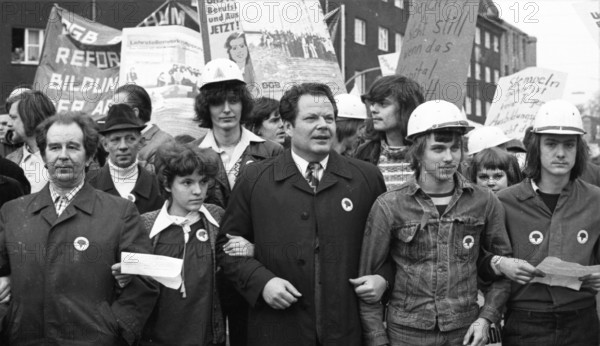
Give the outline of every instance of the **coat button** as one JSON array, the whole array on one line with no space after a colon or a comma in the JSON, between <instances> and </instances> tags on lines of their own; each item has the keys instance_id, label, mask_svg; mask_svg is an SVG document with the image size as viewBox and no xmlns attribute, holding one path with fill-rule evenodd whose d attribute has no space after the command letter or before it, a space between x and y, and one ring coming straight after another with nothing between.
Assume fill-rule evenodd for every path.
<instances>
[{"instance_id":1,"label":"coat button","mask_svg":"<svg viewBox=\"0 0 600 346\"><path fill-rule=\"evenodd\" d=\"M309 217L309 216L308 212L302 212L301 217L303 220L307 220Z\"/></svg>"},{"instance_id":2,"label":"coat button","mask_svg":"<svg viewBox=\"0 0 600 346\"><path fill-rule=\"evenodd\" d=\"M305 260L301 259L300 258L297 262L298 265L303 266L305 265Z\"/></svg>"}]
</instances>

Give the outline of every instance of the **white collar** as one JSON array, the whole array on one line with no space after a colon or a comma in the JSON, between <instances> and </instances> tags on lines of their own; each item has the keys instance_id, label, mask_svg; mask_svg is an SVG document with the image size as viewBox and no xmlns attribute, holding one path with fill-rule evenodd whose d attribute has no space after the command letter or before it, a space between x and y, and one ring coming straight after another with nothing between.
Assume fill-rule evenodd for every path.
<instances>
[{"instance_id":1,"label":"white collar","mask_svg":"<svg viewBox=\"0 0 600 346\"><path fill-rule=\"evenodd\" d=\"M304 159L298 155L297 155L294 151L292 147L291 153L292 157L302 176L305 176L306 172L309 162ZM320 163L323 170L321 171L325 171L328 162L329 156L328 154Z\"/></svg>"},{"instance_id":2,"label":"white collar","mask_svg":"<svg viewBox=\"0 0 600 346\"><path fill-rule=\"evenodd\" d=\"M151 239L162 231L170 226L173 222L168 216L168 209L169 201L165 201L164 205L159 212L155 221L152 227L149 237ZM203 214L209 222L217 227L219 227L218 223L206 208L203 204L198 211Z\"/></svg>"},{"instance_id":3,"label":"white collar","mask_svg":"<svg viewBox=\"0 0 600 346\"><path fill-rule=\"evenodd\" d=\"M245 149L251 142L264 142L266 140L258 136L252 132L248 130L241 126L241 135L240 142L235 147L241 146ZM223 152L218 145L214 136L214 132L210 129L209 129L204 139L199 145L200 148L210 148L214 150L214 151L218 153Z\"/></svg>"},{"instance_id":4,"label":"white collar","mask_svg":"<svg viewBox=\"0 0 600 346\"><path fill-rule=\"evenodd\" d=\"M537 185L533 179L529 180L531 181L532 189L533 187L534 192L539 193L540 189L538 185Z\"/></svg>"},{"instance_id":5,"label":"white collar","mask_svg":"<svg viewBox=\"0 0 600 346\"><path fill-rule=\"evenodd\" d=\"M153 121L154 120L151 120L144 124L147 126L145 128L141 130L141 134L142 136L150 130L155 124Z\"/></svg>"}]
</instances>

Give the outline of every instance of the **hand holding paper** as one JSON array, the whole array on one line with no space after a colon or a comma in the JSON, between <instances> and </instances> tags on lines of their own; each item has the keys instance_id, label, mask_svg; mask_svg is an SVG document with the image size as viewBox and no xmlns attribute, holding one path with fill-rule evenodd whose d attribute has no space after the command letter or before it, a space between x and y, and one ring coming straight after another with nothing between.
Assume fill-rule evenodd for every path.
<instances>
[{"instance_id":1,"label":"hand holding paper","mask_svg":"<svg viewBox=\"0 0 600 346\"><path fill-rule=\"evenodd\" d=\"M121 274L132 274L149 276L169 288L174 289L178 289L181 285L182 281L181 274L183 260L181 259L165 256L146 254L123 252L121 255Z\"/></svg>"},{"instance_id":2,"label":"hand holding paper","mask_svg":"<svg viewBox=\"0 0 600 346\"><path fill-rule=\"evenodd\" d=\"M584 266L577 263L565 262L558 258L548 256L536 267L546 273L546 276L542 278L536 277L530 282L535 283L541 283L552 286L560 286L579 291L582 286L582 283L585 283L584 288L593 288L600 287L600 265L592 266Z\"/></svg>"}]
</instances>

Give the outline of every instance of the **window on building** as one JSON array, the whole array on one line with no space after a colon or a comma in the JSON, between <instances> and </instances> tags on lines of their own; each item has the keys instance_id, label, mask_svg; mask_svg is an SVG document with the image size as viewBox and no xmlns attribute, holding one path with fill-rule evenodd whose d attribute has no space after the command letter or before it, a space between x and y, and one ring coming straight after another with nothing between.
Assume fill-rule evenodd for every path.
<instances>
[{"instance_id":1,"label":"window on building","mask_svg":"<svg viewBox=\"0 0 600 346\"><path fill-rule=\"evenodd\" d=\"M494 69L494 78L493 82L495 83L499 83L498 82L500 78L500 71L496 69Z\"/></svg>"},{"instance_id":2,"label":"window on building","mask_svg":"<svg viewBox=\"0 0 600 346\"><path fill-rule=\"evenodd\" d=\"M479 63L475 63L475 73L474 77L476 80L480 80L481 76L480 64Z\"/></svg>"},{"instance_id":3,"label":"window on building","mask_svg":"<svg viewBox=\"0 0 600 346\"><path fill-rule=\"evenodd\" d=\"M404 0L394 0L394 3L395 7L400 8L404 8Z\"/></svg>"},{"instance_id":4,"label":"window on building","mask_svg":"<svg viewBox=\"0 0 600 346\"><path fill-rule=\"evenodd\" d=\"M472 68L470 63L467 70L467 77L470 78L472 76L471 69Z\"/></svg>"},{"instance_id":5,"label":"window on building","mask_svg":"<svg viewBox=\"0 0 600 346\"><path fill-rule=\"evenodd\" d=\"M482 115L482 111L481 102L483 101L479 100L475 100L476 110L475 114L477 117L481 117Z\"/></svg>"},{"instance_id":6,"label":"window on building","mask_svg":"<svg viewBox=\"0 0 600 346\"><path fill-rule=\"evenodd\" d=\"M20 28L13 28L12 32L11 63L16 64L38 64L41 55L43 44L44 34L44 30L40 29Z\"/></svg>"},{"instance_id":7,"label":"window on building","mask_svg":"<svg viewBox=\"0 0 600 346\"><path fill-rule=\"evenodd\" d=\"M505 65L504 77L505 76L506 76L510 74L509 66L507 65Z\"/></svg>"},{"instance_id":8,"label":"window on building","mask_svg":"<svg viewBox=\"0 0 600 346\"><path fill-rule=\"evenodd\" d=\"M355 43L361 44L364 45L366 44L366 22L363 20L356 18L355 19L354 23L355 25Z\"/></svg>"},{"instance_id":9,"label":"window on building","mask_svg":"<svg viewBox=\"0 0 600 346\"><path fill-rule=\"evenodd\" d=\"M491 77L491 71L490 67L485 66L485 77L484 81L487 83L491 83L492 82Z\"/></svg>"},{"instance_id":10,"label":"window on building","mask_svg":"<svg viewBox=\"0 0 600 346\"><path fill-rule=\"evenodd\" d=\"M481 41L480 34L480 29L478 28L476 28L475 33L475 44L480 44L480 39Z\"/></svg>"},{"instance_id":11,"label":"window on building","mask_svg":"<svg viewBox=\"0 0 600 346\"><path fill-rule=\"evenodd\" d=\"M480 60L481 54L480 47L476 46L475 45L474 52L474 58L476 62L479 62Z\"/></svg>"},{"instance_id":12,"label":"window on building","mask_svg":"<svg viewBox=\"0 0 600 346\"><path fill-rule=\"evenodd\" d=\"M366 93L366 85L365 74L361 74L360 70L355 72L356 77L354 81L355 81L355 86L360 94L363 94L365 91Z\"/></svg>"},{"instance_id":13,"label":"window on building","mask_svg":"<svg viewBox=\"0 0 600 346\"><path fill-rule=\"evenodd\" d=\"M485 32L485 40L484 44L485 48L490 49L491 47L490 37L490 33L489 32Z\"/></svg>"},{"instance_id":14,"label":"window on building","mask_svg":"<svg viewBox=\"0 0 600 346\"><path fill-rule=\"evenodd\" d=\"M403 39L403 35L399 33L396 33L395 36L395 52L400 54L402 45Z\"/></svg>"},{"instance_id":15,"label":"window on building","mask_svg":"<svg viewBox=\"0 0 600 346\"><path fill-rule=\"evenodd\" d=\"M495 52L499 52L500 50L500 37L496 36L493 36L493 49Z\"/></svg>"},{"instance_id":16,"label":"window on building","mask_svg":"<svg viewBox=\"0 0 600 346\"><path fill-rule=\"evenodd\" d=\"M485 105L485 113L482 115L487 116L488 113L489 115L489 111L491 107L491 103L490 102L486 102Z\"/></svg>"},{"instance_id":17,"label":"window on building","mask_svg":"<svg viewBox=\"0 0 600 346\"><path fill-rule=\"evenodd\" d=\"M388 44L389 40L388 29L379 26L378 31L378 46L379 50L386 51L388 51Z\"/></svg>"},{"instance_id":18,"label":"window on building","mask_svg":"<svg viewBox=\"0 0 600 346\"><path fill-rule=\"evenodd\" d=\"M472 110L471 99L470 97L465 97L465 112L467 115L471 115L472 114Z\"/></svg>"}]
</instances>

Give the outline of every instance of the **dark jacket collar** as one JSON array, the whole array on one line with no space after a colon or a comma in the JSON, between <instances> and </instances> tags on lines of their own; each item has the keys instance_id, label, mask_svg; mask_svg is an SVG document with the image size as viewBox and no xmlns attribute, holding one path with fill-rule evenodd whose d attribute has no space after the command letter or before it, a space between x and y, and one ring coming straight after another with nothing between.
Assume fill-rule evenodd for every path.
<instances>
[{"instance_id":1,"label":"dark jacket collar","mask_svg":"<svg viewBox=\"0 0 600 346\"><path fill-rule=\"evenodd\" d=\"M533 189L532 183L530 178L526 178L515 187L516 191L515 196L520 201L524 201L528 199L533 198L537 196L537 191ZM570 194L580 183L579 178L574 180L570 180L560 193L562 194Z\"/></svg>"},{"instance_id":2,"label":"dark jacket collar","mask_svg":"<svg viewBox=\"0 0 600 346\"><path fill-rule=\"evenodd\" d=\"M42 216L48 223L52 225L58 222L62 222L76 215L75 208L89 215L93 213L95 201L95 189L87 183L84 183L84 185L61 215L57 216L55 208L50 193L48 184L40 191L34 195L28 207L28 214L35 214L40 212Z\"/></svg>"},{"instance_id":3,"label":"dark jacket collar","mask_svg":"<svg viewBox=\"0 0 600 346\"><path fill-rule=\"evenodd\" d=\"M140 165L138 165L138 177L132 192L146 199L150 199L153 182L153 177L151 173L147 171ZM97 181L96 188L106 192L117 191L113 181L111 177L108 163L100 169L100 170L94 179Z\"/></svg>"}]
</instances>

